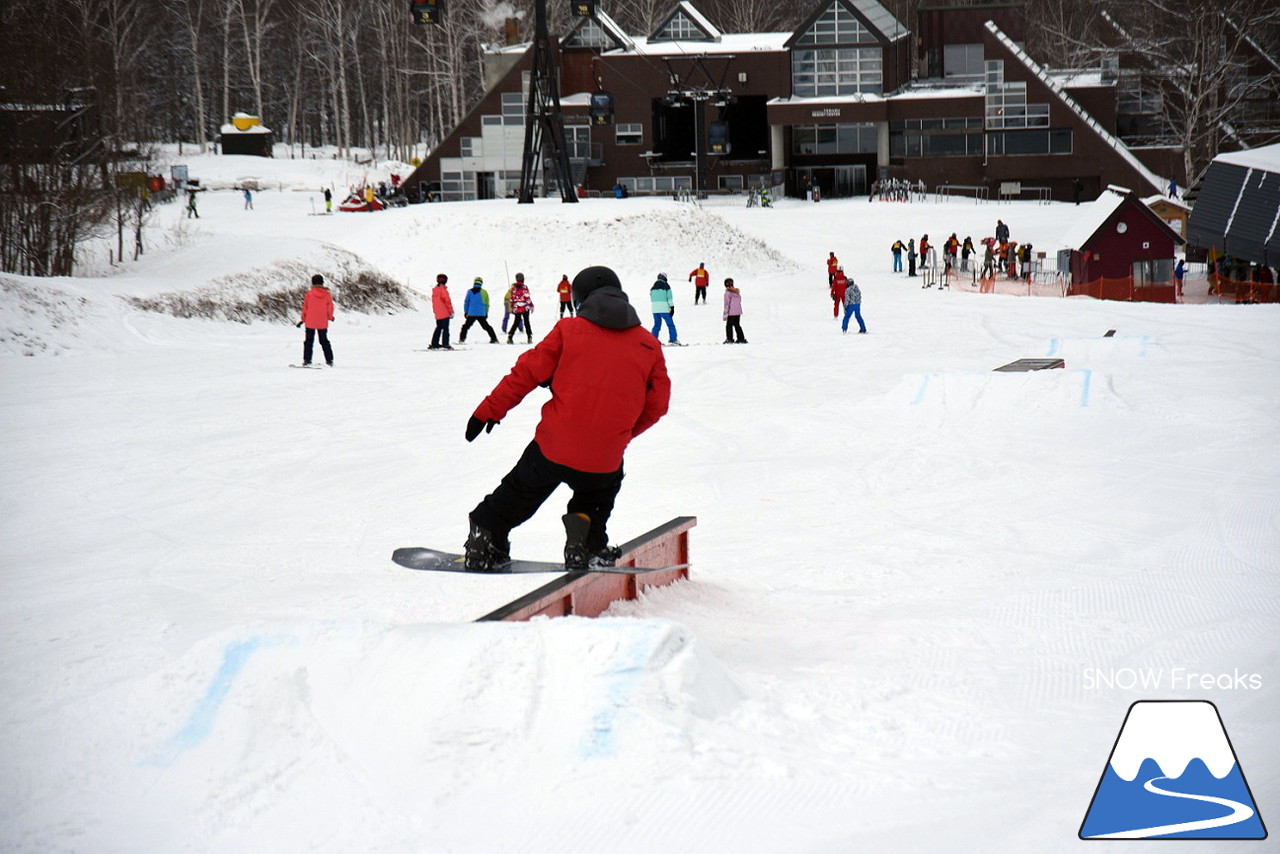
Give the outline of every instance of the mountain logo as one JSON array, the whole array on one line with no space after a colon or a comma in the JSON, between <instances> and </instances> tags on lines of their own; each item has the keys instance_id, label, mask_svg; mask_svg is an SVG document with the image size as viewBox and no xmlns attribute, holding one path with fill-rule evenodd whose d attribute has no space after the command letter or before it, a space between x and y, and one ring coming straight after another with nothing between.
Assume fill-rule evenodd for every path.
<instances>
[{"instance_id":1,"label":"mountain logo","mask_svg":"<svg viewBox=\"0 0 1280 854\"><path fill-rule=\"evenodd\" d=\"M1134 702L1129 708L1078 835L1082 839L1226 839L1259 840L1268 836L1216 706L1208 701L1145 701Z\"/></svg>"}]
</instances>

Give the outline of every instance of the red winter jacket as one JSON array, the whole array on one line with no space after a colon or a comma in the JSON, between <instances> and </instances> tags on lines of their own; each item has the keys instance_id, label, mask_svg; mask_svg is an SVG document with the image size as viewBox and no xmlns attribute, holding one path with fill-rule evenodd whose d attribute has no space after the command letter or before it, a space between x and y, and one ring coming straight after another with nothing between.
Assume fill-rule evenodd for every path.
<instances>
[{"instance_id":1,"label":"red winter jacket","mask_svg":"<svg viewBox=\"0 0 1280 854\"><path fill-rule=\"evenodd\" d=\"M305 295L302 311L302 320L305 327L312 329L327 329L329 322L334 319L334 304L329 290L322 286L312 286Z\"/></svg>"},{"instance_id":2,"label":"red winter jacket","mask_svg":"<svg viewBox=\"0 0 1280 854\"><path fill-rule=\"evenodd\" d=\"M432 288L432 300L434 317L437 321L454 317L454 311L451 299L446 285L439 284Z\"/></svg>"},{"instance_id":3,"label":"red winter jacket","mask_svg":"<svg viewBox=\"0 0 1280 854\"><path fill-rule=\"evenodd\" d=\"M500 420L539 384L551 381L552 398L545 404L534 438L546 459L579 471L599 473L616 472L622 465L624 451L630 441L653 425L668 411L670 384L660 343L643 326L608 330L582 317L561 319L541 342L519 358L512 369L473 413L480 421Z\"/></svg>"},{"instance_id":4,"label":"red winter jacket","mask_svg":"<svg viewBox=\"0 0 1280 854\"><path fill-rule=\"evenodd\" d=\"M842 303L847 286L848 280L847 275L838 270L834 273L834 277L830 291L833 299Z\"/></svg>"}]
</instances>

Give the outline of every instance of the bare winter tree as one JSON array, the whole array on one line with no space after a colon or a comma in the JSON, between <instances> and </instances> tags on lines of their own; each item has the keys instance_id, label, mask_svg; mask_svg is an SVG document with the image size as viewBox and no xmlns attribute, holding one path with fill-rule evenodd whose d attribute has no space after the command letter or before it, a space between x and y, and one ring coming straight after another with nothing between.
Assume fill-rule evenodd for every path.
<instances>
[{"instance_id":1,"label":"bare winter tree","mask_svg":"<svg viewBox=\"0 0 1280 854\"><path fill-rule=\"evenodd\" d=\"M1195 179L1226 142L1235 148L1246 144L1240 127L1236 126L1245 104L1277 89L1278 75L1254 70L1260 59L1255 34L1271 32L1280 22L1280 6L1269 0L1218 0L1210 4L1197 0L1106 0L1102 6L1103 18L1120 37L1120 52L1136 58L1142 86L1158 97L1160 115L1173 142L1181 149L1187 180Z\"/></svg>"}]
</instances>

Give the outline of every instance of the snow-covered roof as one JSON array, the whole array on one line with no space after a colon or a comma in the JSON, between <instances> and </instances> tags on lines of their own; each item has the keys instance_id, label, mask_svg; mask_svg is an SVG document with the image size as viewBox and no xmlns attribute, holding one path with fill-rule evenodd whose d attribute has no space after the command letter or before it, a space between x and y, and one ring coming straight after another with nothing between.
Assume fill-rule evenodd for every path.
<instances>
[{"instance_id":1,"label":"snow-covered roof","mask_svg":"<svg viewBox=\"0 0 1280 854\"><path fill-rule=\"evenodd\" d=\"M271 134L272 130L261 125L255 125L243 130L239 129L232 123L222 124L220 130L221 134L228 135L240 135Z\"/></svg>"},{"instance_id":2,"label":"snow-covered roof","mask_svg":"<svg viewBox=\"0 0 1280 854\"><path fill-rule=\"evenodd\" d=\"M751 33L747 34L724 34L718 42L688 42L652 41L646 38L633 38L631 47L624 51L606 51L611 55L634 53L638 55L657 56L716 54L726 54L752 52L785 51L784 44L792 33Z\"/></svg>"},{"instance_id":3,"label":"snow-covered roof","mask_svg":"<svg viewBox=\"0 0 1280 854\"><path fill-rule=\"evenodd\" d=\"M1156 175L1131 152L1127 146L1099 123L1095 118L1067 93L1062 85L1048 73L992 21L986 21L985 28L994 36L1066 106L1073 112L1098 136L1119 154L1125 161L1157 191L1163 191L1168 182Z\"/></svg>"},{"instance_id":4,"label":"snow-covered roof","mask_svg":"<svg viewBox=\"0 0 1280 854\"><path fill-rule=\"evenodd\" d=\"M1097 199L1090 203L1079 206L1079 216L1071 227L1061 238L1060 245L1065 248L1078 249L1086 244L1106 223L1124 202L1128 196L1109 187Z\"/></svg>"},{"instance_id":5,"label":"snow-covered roof","mask_svg":"<svg viewBox=\"0 0 1280 854\"><path fill-rule=\"evenodd\" d=\"M1240 151L1221 154L1215 157L1213 161L1271 172L1280 172L1280 143Z\"/></svg>"},{"instance_id":6,"label":"snow-covered roof","mask_svg":"<svg viewBox=\"0 0 1280 854\"><path fill-rule=\"evenodd\" d=\"M885 6L875 0L845 0L859 12L883 35L890 41L894 41L909 34L906 28Z\"/></svg>"},{"instance_id":7,"label":"snow-covered roof","mask_svg":"<svg viewBox=\"0 0 1280 854\"><path fill-rule=\"evenodd\" d=\"M1181 209L1186 211L1190 211L1191 207L1180 200L1174 199L1162 194L1156 194L1142 199L1143 203L1149 208L1157 204L1163 204Z\"/></svg>"}]
</instances>

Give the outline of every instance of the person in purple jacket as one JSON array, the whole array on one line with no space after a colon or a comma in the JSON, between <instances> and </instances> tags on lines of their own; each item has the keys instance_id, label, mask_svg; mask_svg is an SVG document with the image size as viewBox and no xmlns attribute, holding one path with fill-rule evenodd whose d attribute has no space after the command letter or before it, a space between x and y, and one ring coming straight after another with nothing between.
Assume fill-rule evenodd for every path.
<instances>
[{"instance_id":1,"label":"person in purple jacket","mask_svg":"<svg viewBox=\"0 0 1280 854\"><path fill-rule=\"evenodd\" d=\"M726 324L726 344L747 342L740 323L740 317L742 313L742 304L740 290L734 286L733 278L725 278L724 283L725 289L723 318Z\"/></svg>"}]
</instances>

